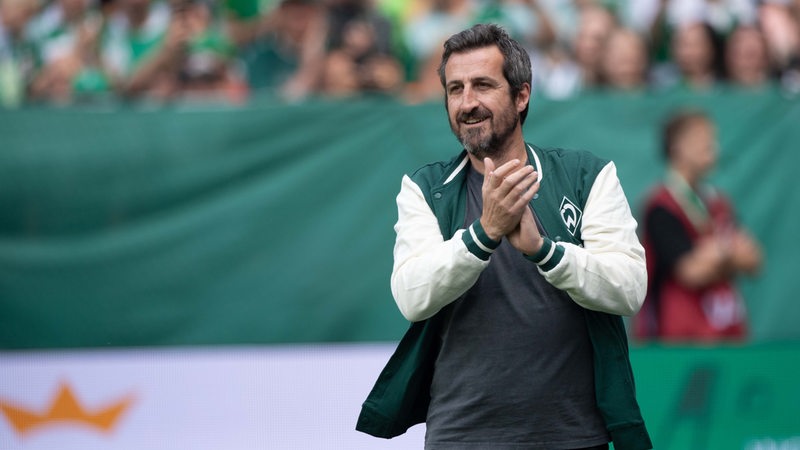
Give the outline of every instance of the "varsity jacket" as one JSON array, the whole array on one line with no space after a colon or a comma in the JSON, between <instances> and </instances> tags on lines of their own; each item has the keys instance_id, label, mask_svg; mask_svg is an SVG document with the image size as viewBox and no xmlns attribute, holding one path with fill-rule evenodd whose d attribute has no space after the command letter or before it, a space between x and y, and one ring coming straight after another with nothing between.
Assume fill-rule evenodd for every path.
<instances>
[{"instance_id":1,"label":"varsity jacket","mask_svg":"<svg viewBox=\"0 0 800 450\"><path fill-rule=\"evenodd\" d=\"M526 256L547 281L565 292L583 308L594 355L596 401L616 450L640 450L653 448L636 400L626 333L621 315L633 315L641 306L647 285L644 252L636 234L636 225L612 162L602 160L588 153L550 149L544 150L528 145L529 161L538 171L540 189L530 204L544 231L544 244L538 253ZM356 429L375 436L389 438L402 434L411 426L425 421L430 398L429 390L437 354L441 316L436 313L469 289L487 265L498 243L489 239L477 221L463 229L466 206L466 168L470 161L465 150L451 161L429 164L404 177L397 199L398 217L391 288L400 311L412 322L363 405Z\"/></svg>"}]
</instances>

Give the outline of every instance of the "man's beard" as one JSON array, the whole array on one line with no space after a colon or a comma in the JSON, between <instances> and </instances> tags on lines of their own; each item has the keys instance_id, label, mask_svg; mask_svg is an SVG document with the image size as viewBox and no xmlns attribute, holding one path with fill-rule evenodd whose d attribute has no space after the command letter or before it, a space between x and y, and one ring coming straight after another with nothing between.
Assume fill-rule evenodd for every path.
<instances>
[{"instance_id":1,"label":"man's beard","mask_svg":"<svg viewBox=\"0 0 800 450\"><path fill-rule=\"evenodd\" d=\"M455 124L451 120L451 129L459 141L469 153L479 158L490 157L499 154L504 151L507 142L513 133L520 117L511 110L507 110L499 116L490 117L490 113L484 109L480 108L468 113L459 114L456 118ZM496 122L489 122L492 126L487 135L482 128L471 128L461 132L458 131L458 126L470 118L487 118L491 121L497 118Z\"/></svg>"}]
</instances>

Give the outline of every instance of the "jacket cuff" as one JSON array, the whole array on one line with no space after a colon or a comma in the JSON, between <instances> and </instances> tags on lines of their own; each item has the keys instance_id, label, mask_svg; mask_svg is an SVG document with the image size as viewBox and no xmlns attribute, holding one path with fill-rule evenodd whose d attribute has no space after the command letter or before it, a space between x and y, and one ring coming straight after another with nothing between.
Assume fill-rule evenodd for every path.
<instances>
[{"instance_id":1,"label":"jacket cuff","mask_svg":"<svg viewBox=\"0 0 800 450\"><path fill-rule=\"evenodd\" d=\"M525 257L535 263L545 272L549 271L556 266L560 262L564 255L564 248L557 244L547 237L543 237L543 244L539 251L532 255L525 255Z\"/></svg>"},{"instance_id":2,"label":"jacket cuff","mask_svg":"<svg viewBox=\"0 0 800 450\"><path fill-rule=\"evenodd\" d=\"M466 232L462 233L462 238L468 250L471 253L482 260L486 261L500 244L502 242L491 239L485 232L481 225L479 220L475 220L467 229Z\"/></svg>"},{"instance_id":3,"label":"jacket cuff","mask_svg":"<svg viewBox=\"0 0 800 450\"><path fill-rule=\"evenodd\" d=\"M614 445L613 449L626 450L648 450L654 447L644 423L634 423L636 424L618 427L609 427L609 431Z\"/></svg>"}]
</instances>

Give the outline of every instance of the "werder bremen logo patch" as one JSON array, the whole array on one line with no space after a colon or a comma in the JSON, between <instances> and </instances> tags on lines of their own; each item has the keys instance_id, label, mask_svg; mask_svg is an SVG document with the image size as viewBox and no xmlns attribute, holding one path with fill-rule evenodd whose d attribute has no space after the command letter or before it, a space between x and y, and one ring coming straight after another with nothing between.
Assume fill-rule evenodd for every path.
<instances>
[{"instance_id":1,"label":"werder bremen logo patch","mask_svg":"<svg viewBox=\"0 0 800 450\"><path fill-rule=\"evenodd\" d=\"M580 223L582 215L582 211L570 200L565 196L562 200L560 208L560 215L569 232L574 236Z\"/></svg>"}]
</instances>

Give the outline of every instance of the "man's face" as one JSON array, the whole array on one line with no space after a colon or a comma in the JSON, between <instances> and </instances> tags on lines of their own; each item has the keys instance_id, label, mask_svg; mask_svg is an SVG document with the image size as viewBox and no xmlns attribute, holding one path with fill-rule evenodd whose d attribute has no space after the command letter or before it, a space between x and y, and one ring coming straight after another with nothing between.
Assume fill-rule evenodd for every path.
<instances>
[{"instance_id":1,"label":"man's face","mask_svg":"<svg viewBox=\"0 0 800 450\"><path fill-rule=\"evenodd\" d=\"M518 95L516 99L512 100L509 84L502 73L503 56L497 47L491 46L451 55L445 67L445 83L446 103L451 129L463 146L472 154L480 158L493 155L503 151L506 143L519 126L519 115L527 102L527 95Z\"/></svg>"}]
</instances>

